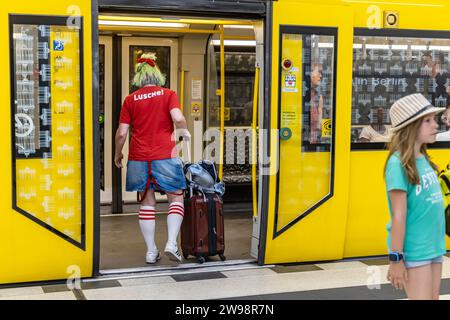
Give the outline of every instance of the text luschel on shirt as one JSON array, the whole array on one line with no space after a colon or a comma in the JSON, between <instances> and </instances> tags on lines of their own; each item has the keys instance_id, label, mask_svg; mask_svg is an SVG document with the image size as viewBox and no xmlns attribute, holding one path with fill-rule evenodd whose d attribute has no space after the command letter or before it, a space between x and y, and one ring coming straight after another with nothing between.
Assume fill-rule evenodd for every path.
<instances>
[{"instance_id":1,"label":"text luschel on shirt","mask_svg":"<svg viewBox=\"0 0 450 320\"><path fill-rule=\"evenodd\" d=\"M148 93L140 94L133 95L134 99L134 101L136 101L148 99L158 96L160 96L164 95L164 91L163 90L160 90L152 92Z\"/></svg>"}]
</instances>

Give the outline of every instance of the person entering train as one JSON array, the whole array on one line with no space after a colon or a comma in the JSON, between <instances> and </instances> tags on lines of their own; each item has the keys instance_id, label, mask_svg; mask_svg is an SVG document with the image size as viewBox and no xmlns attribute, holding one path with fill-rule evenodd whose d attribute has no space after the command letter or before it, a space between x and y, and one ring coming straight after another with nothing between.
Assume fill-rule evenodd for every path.
<instances>
[{"instance_id":1,"label":"person entering train","mask_svg":"<svg viewBox=\"0 0 450 320\"><path fill-rule=\"evenodd\" d=\"M435 142L438 126L435 116L446 108L433 107L422 94L411 94L396 101L390 109L390 116L392 123L392 133L389 145L389 154L385 166L385 180L391 221L387 224L389 257L390 264L388 269L387 278L396 289L405 289L409 299L439 299L439 295L442 272L443 255L446 254L444 204L439 182L436 172L438 168L431 160L427 152L427 144Z\"/></svg>"},{"instance_id":2,"label":"person entering train","mask_svg":"<svg viewBox=\"0 0 450 320\"><path fill-rule=\"evenodd\" d=\"M179 101L175 92L162 87L165 83L165 77L159 69L155 61L157 57L152 53L143 53L137 61L135 69L136 73L133 79L132 84L139 89L126 97L123 103L120 115L120 123L116 133L115 142L115 165L121 169L123 156L122 149L127 137L130 126L131 128L131 142L127 166L126 191L132 192L137 191L142 199L139 214L139 220L140 228L147 246L146 262L150 264L156 263L160 258L160 253L155 243L155 210L156 202L154 190L162 191L167 194L169 205L169 210L167 218L168 238L165 248L165 253L171 260L181 262L182 258L177 245L177 240L184 214L183 191L186 187L186 183L181 160L179 159L174 137L174 124L179 136L190 137L185 119L180 109Z\"/></svg>"}]
</instances>

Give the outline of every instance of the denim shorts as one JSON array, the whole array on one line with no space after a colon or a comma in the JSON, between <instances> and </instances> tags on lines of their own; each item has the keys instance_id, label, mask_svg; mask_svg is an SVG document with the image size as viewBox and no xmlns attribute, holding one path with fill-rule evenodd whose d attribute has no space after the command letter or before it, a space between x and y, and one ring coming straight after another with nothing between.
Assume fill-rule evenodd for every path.
<instances>
[{"instance_id":1,"label":"denim shorts","mask_svg":"<svg viewBox=\"0 0 450 320\"><path fill-rule=\"evenodd\" d=\"M179 190L186 189L186 179L183 170L181 159L177 158L168 158L170 159L154 160L150 162L144 161L136 161L130 160L127 164L126 191L131 192L138 191L143 192L145 190L149 176L149 162L151 165L151 171L152 179L148 189L151 189L172 192ZM154 181L156 181L157 187L154 182Z\"/></svg>"},{"instance_id":2,"label":"denim shorts","mask_svg":"<svg viewBox=\"0 0 450 320\"><path fill-rule=\"evenodd\" d=\"M405 267L408 268L413 268L420 267L431 264L443 263L443 257L442 255L435 258L426 260L416 261L404 261Z\"/></svg>"}]
</instances>

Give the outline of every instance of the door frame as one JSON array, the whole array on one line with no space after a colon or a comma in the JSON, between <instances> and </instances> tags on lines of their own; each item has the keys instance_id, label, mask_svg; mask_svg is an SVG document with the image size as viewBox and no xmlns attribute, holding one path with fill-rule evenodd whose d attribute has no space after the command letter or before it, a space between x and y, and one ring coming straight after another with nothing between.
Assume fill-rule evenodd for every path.
<instances>
[{"instance_id":1,"label":"door frame","mask_svg":"<svg viewBox=\"0 0 450 320\"><path fill-rule=\"evenodd\" d=\"M100 203L112 202L112 170L113 160L112 158L113 154L112 150L114 147L113 139L112 106L113 101L112 92L112 84L113 62L112 58L113 52L113 40L111 36L99 36L99 46L103 44L105 48L104 51L105 56L104 59L104 135L104 153L105 159L104 164L105 189L104 191L100 190Z\"/></svg>"}]
</instances>

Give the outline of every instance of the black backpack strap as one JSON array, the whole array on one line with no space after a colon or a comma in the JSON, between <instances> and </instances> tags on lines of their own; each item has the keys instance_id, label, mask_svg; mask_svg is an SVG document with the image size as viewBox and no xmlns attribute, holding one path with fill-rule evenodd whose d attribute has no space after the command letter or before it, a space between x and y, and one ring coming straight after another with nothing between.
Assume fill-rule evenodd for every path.
<instances>
[{"instance_id":1,"label":"black backpack strap","mask_svg":"<svg viewBox=\"0 0 450 320\"><path fill-rule=\"evenodd\" d=\"M449 189L450 191L450 182L446 175L445 175L442 173L440 177L445 183Z\"/></svg>"},{"instance_id":2,"label":"black backpack strap","mask_svg":"<svg viewBox=\"0 0 450 320\"><path fill-rule=\"evenodd\" d=\"M188 168L193 164L191 163L186 163L183 167L184 174L187 174L188 170Z\"/></svg>"}]
</instances>

